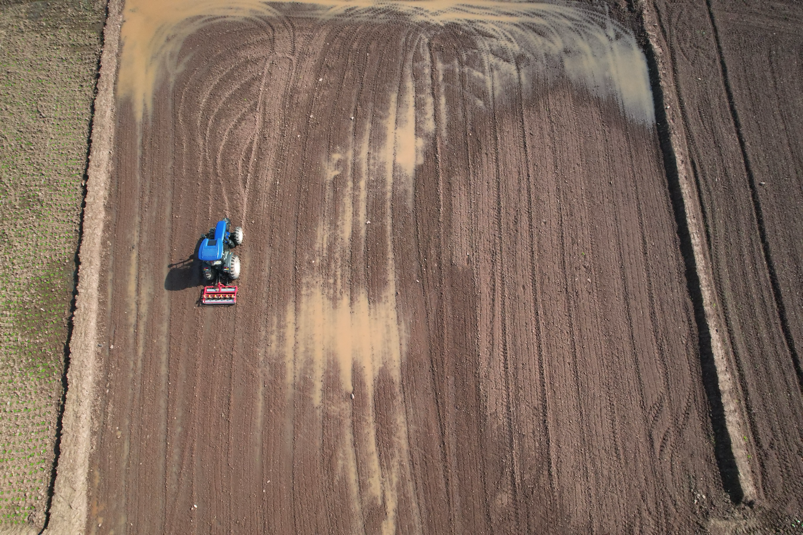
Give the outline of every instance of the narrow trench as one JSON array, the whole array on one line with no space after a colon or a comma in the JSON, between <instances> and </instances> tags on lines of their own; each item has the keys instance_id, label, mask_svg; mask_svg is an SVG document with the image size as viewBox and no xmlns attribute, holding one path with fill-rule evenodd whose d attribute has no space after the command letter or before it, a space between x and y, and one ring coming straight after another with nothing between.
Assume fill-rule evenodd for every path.
<instances>
[{"instance_id":1,"label":"narrow trench","mask_svg":"<svg viewBox=\"0 0 803 535\"><path fill-rule=\"evenodd\" d=\"M66 403L68 384L68 372L70 368L70 346L74 330L74 315L76 311L76 302L78 291L80 260L80 248L83 240L84 230L84 216L86 207L89 159L91 148L91 141L95 112L95 100L101 64L101 54L99 53L95 64L93 84L94 89L90 107L90 122L88 126L86 142L86 151L84 155L84 167L82 175L81 206L78 221L78 235L77 244L73 259L74 266L72 292L67 323L67 334L63 350L63 363L62 374L60 379L62 388L58 406L55 431L55 440L53 450L53 462L51 467L50 480L47 491L44 513L44 522L42 532L47 530L50 522L52 502L55 492L55 486L57 471L61 453L61 441L63 433L63 420ZM103 51L104 41L104 36L102 32L99 50ZM103 16L104 22L108 17L108 3Z\"/></svg>"},{"instance_id":2,"label":"narrow trench","mask_svg":"<svg viewBox=\"0 0 803 535\"><path fill-rule=\"evenodd\" d=\"M77 247L74 256L73 263L74 267L72 291L67 324L67 335L63 350L63 363L62 374L60 379L62 388L57 411L57 417L56 421L53 463L51 467L51 474L47 492L46 504L44 513L45 517L43 531L47 529L50 520L51 508L55 490L55 484L61 451L61 441L63 430L63 420L68 387L68 379L67 375L70 367L70 346L74 329L73 319L76 309L76 300L78 293L78 272L80 265L79 251L83 236L83 219L86 203L87 185L86 187L87 173L85 167L83 175L82 201L79 219ZM88 149L85 160L88 167Z\"/></svg>"},{"instance_id":3,"label":"narrow trench","mask_svg":"<svg viewBox=\"0 0 803 535\"><path fill-rule=\"evenodd\" d=\"M643 47L646 57L655 110L657 128L663 164L684 265L687 291L691 299L697 331L702 380L709 407L709 412L714 438L714 452L723 487L733 503L738 504L742 502L744 495L727 425L724 407L713 352L710 328L706 320L701 284L693 249L690 229L687 220L686 208L682 195L675 151L671 143L671 133L666 114L666 106L654 49L649 41L645 40ZM643 18L639 17L640 30L646 35Z\"/></svg>"},{"instance_id":4,"label":"narrow trench","mask_svg":"<svg viewBox=\"0 0 803 535\"><path fill-rule=\"evenodd\" d=\"M61 386L61 393L58 406L55 433L55 440L53 450L53 463L51 467L50 482L48 486L44 513L45 517L43 531L47 529L50 519L52 502L54 495L58 464L61 452L61 441L63 430L63 421L68 385L67 375L70 367L70 345L74 329L73 319L75 314L78 283L78 270L80 266L79 250L83 234L83 217L86 204L86 176L86 168L83 175L82 200L78 229L78 239L73 261L74 268L72 289L67 326L67 335L63 350L63 363L62 374L60 378Z\"/></svg>"}]
</instances>

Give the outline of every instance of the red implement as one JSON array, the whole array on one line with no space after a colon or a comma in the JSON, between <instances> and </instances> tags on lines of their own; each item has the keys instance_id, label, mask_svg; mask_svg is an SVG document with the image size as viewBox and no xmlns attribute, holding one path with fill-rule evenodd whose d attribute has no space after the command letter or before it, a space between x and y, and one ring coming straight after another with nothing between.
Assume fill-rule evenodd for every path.
<instances>
[{"instance_id":1,"label":"red implement","mask_svg":"<svg viewBox=\"0 0 803 535\"><path fill-rule=\"evenodd\" d=\"M202 298L202 304L207 305L232 305L236 304L238 288L237 286L226 286L219 283L214 286L210 286L204 287Z\"/></svg>"}]
</instances>

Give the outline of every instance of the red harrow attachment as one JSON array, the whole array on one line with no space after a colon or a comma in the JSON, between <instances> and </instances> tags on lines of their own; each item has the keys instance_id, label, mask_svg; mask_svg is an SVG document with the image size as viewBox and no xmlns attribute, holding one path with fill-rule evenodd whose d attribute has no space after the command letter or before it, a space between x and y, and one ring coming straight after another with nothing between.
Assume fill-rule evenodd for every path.
<instances>
[{"instance_id":1,"label":"red harrow attachment","mask_svg":"<svg viewBox=\"0 0 803 535\"><path fill-rule=\"evenodd\" d=\"M237 286L229 286L223 285L218 282L216 285L204 287L201 300L203 305L232 305L236 304L238 288Z\"/></svg>"}]
</instances>

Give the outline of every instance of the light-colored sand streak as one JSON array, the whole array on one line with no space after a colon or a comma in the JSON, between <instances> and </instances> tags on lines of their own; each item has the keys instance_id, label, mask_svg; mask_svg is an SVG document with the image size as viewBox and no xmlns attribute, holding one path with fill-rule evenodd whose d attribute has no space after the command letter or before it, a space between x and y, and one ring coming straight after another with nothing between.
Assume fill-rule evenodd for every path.
<instances>
[{"instance_id":1,"label":"light-colored sand streak","mask_svg":"<svg viewBox=\"0 0 803 535\"><path fill-rule=\"evenodd\" d=\"M627 30L600 12L570 5L532 4L476 1L465 4L453 1L413 2L387 2L315 0L301 0L318 7L317 15L322 19L340 18L356 23L369 23L383 20L408 21L415 24L439 27L458 24L473 32L481 31L491 47L512 50L528 59L522 75L525 84L551 65L561 65L569 78L598 96L616 100L630 119L644 123L654 122L654 112L645 59L633 35ZM140 115L150 108L155 82L162 69L173 75L182 68L179 53L187 37L201 30L205 25L223 18L281 19L273 5L257 0L172 0L133 0L127 3L122 33L123 49L118 80L118 95L132 99Z\"/></svg>"},{"instance_id":2,"label":"light-colored sand streak","mask_svg":"<svg viewBox=\"0 0 803 535\"><path fill-rule=\"evenodd\" d=\"M410 485L407 427L401 399L401 365L406 336L404 321L397 315L395 262L392 244L393 223L390 217L395 176L405 181L404 188L412 193L412 177L416 156L415 113L411 70L403 69L405 96L390 95L391 106L383 116L385 150L368 152L369 131L358 141L359 147L345 147L329 156L321 167L327 194L315 248L304 262L318 267L304 278L302 294L294 312L294 322L285 321L280 338L295 339L294 347L284 355L297 370L297 376L312 377L312 398L316 407L321 405L323 377L330 363L336 363L345 393L353 393L352 373L356 371L362 376L366 390L353 392L370 400L374 399L374 380L381 371L392 379L395 402L393 419L391 459L381 468L375 428L371 427L355 438L350 417L342 418L343 431L348 438L341 444L340 463L357 504L375 503L385 508L383 532L395 532L399 484ZM351 249L365 249L366 226L374 224L382 228L387 253L384 260L387 282L379 297L369 300L368 289L352 286L352 271L364 268L350 265ZM370 221L368 211L368 179L383 199L385 221ZM354 448L360 450L367 463L359 468L365 482L361 489L361 499L357 499L358 477ZM369 403L367 421L374 421L374 407ZM344 186L335 191L333 184L335 178ZM351 162L354 156L362 161Z\"/></svg>"}]
</instances>

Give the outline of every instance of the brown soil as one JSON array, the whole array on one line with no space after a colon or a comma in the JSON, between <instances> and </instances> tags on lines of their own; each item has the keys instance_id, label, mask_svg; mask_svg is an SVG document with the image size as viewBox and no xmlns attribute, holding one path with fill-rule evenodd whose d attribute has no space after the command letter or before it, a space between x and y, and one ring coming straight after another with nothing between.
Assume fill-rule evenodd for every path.
<instances>
[{"instance_id":1,"label":"brown soil","mask_svg":"<svg viewBox=\"0 0 803 535\"><path fill-rule=\"evenodd\" d=\"M694 531L725 504L702 381L696 329L655 127L638 89L611 78L582 78L596 66L538 57L521 35L538 35L550 13L516 13L518 33L501 24L438 23L374 8L321 19L308 7L239 22L208 20L184 40L172 65L184 65L173 77L154 76L154 97L140 107L136 93L120 85L113 169L106 214L99 320L101 352L96 446L90 455L88 532L469 532ZM199 308L199 268L191 259L199 236L224 214L246 228L240 301L234 308ZM587 34L605 21L579 12ZM570 39L560 52L573 57Z\"/></svg>"},{"instance_id":2,"label":"brown soil","mask_svg":"<svg viewBox=\"0 0 803 535\"><path fill-rule=\"evenodd\" d=\"M749 443L758 504L798 519L803 504L803 400L799 349L803 343L801 330L800 257L800 174L803 149L794 119L803 111L800 95L801 11L798 4L774 2L676 4L656 1L662 33L672 51L671 62L687 138L689 166L698 186L717 292L732 349L748 429L742 439Z\"/></svg>"}]
</instances>

